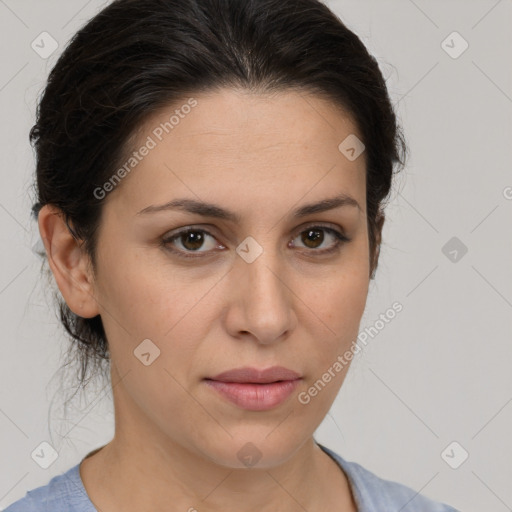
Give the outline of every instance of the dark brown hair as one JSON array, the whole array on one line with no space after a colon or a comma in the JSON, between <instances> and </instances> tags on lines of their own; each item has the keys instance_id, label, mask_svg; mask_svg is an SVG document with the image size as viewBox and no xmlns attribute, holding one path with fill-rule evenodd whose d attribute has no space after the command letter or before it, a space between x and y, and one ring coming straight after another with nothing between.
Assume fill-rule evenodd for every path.
<instances>
[{"instance_id":1,"label":"dark brown hair","mask_svg":"<svg viewBox=\"0 0 512 512\"><path fill-rule=\"evenodd\" d=\"M52 69L37 108L37 119L29 134L36 151L37 163L36 201L32 210L36 217L42 205L53 204L61 210L71 232L84 246L95 270L96 234L101 219L102 203L92 192L105 183L124 160L131 138L148 117L161 108L189 95L222 87L235 87L257 92L268 92L296 89L315 93L329 100L350 114L358 127L365 145L368 224L372 279L377 265L379 219L383 219L383 207L391 188L393 172L404 166L407 149L376 59L370 55L361 40L319 0L115 0L93 18L75 34ZM84 319L74 314L61 299L57 297L61 322L73 340L81 365L80 383L83 384L89 365L109 361L108 345L100 316Z\"/></svg>"}]
</instances>

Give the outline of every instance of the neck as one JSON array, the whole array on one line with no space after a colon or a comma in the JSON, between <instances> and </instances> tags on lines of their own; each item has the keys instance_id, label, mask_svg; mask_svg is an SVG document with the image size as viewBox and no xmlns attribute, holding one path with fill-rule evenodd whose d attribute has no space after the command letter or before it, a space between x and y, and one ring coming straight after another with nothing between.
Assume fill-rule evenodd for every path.
<instances>
[{"instance_id":1,"label":"neck","mask_svg":"<svg viewBox=\"0 0 512 512\"><path fill-rule=\"evenodd\" d=\"M121 509L127 512L143 510L164 511L188 511L215 512L235 509L241 512L258 510L263 512L279 510L283 512L303 510L320 510L317 505L324 502L327 488L336 483L325 479L328 462L324 457L328 457L315 443L311 437L293 456L280 466L268 469L233 469L220 466L177 444L168 443L164 449L159 443L145 443L132 440L128 443L121 437L115 436L110 443L83 461L81 468L82 479L92 501L101 510Z\"/></svg>"}]
</instances>

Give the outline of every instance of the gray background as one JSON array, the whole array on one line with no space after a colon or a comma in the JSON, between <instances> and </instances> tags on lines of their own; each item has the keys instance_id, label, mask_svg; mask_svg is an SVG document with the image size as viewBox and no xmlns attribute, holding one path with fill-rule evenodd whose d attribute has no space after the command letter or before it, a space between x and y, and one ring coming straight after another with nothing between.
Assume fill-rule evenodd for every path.
<instances>
[{"instance_id":1,"label":"gray background","mask_svg":"<svg viewBox=\"0 0 512 512\"><path fill-rule=\"evenodd\" d=\"M510 0L435 1L419 0L341 0L327 2L378 58L412 152L406 169L396 183L387 212L382 252L377 277L371 286L367 309L361 323L361 331L372 325L397 300L404 309L369 341L355 360L334 406L317 432L317 440L382 477L404 483L426 495L466 511L512 511L512 384L510 364L512 360L512 174L511 170L512 144L512 4ZM60 357L68 343L59 326L40 271L40 260L31 250L39 235L29 215L34 158L27 134L34 121L36 99L53 64L73 33L108 2L77 0L0 0L1 71L0 76L1 133L2 153L0 200L2 358L0 362L0 509L75 464L89 451L109 441L114 433L111 394L98 383L70 404L65 418L62 403L71 390L60 387ZM50 443L60 455L48 469L41 469L30 456L43 440ZM30 45L42 31L48 31L60 46L48 59L41 58ZM441 43L456 30L470 45L457 59L447 54ZM459 252L455 262L443 247L454 237L468 249L465 255ZM470 456L455 470L446 463L459 464L464 449ZM447 39L454 52L461 48L460 39ZM453 451L444 449L455 440L458 444Z\"/></svg>"}]
</instances>

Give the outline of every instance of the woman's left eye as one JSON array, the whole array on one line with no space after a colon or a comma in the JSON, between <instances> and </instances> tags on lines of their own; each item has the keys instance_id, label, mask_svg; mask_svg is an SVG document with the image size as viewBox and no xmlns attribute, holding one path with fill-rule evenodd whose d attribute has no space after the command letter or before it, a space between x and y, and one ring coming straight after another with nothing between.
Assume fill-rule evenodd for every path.
<instances>
[{"instance_id":1,"label":"woman's left eye","mask_svg":"<svg viewBox=\"0 0 512 512\"><path fill-rule=\"evenodd\" d=\"M343 243L350 241L351 240L338 230L323 226L312 226L301 232L298 237L301 241L308 249L312 249L316 252L323 254L330 253L338 250ZM326 238L324 233L328 233L334 243L332 243L326 248L318 250L325 240Z\"/></svg>"},{"instance_id":2,"label":"woman's left eye","mask_svg":"<svg viewBox=\"0 0 512 512\"><path fill-rule=\"evenodd\" d=\"M181 257L187 258L200 257L212 251L217 247L222 249L226 248L220 244L216 244L216 238L205 230L199 229L189 228L170 236L168 236L162 239L162 245L168 250L176 254ZM343 233L333 228L322 226L313 226L301 231L292 241L292 247L297 247L295 240L299 239L306 249L310 249L312 253L325 254L338 250L343 243L350 241ZM330 237L332 241L327 248L322 248L322 244ZM198 250L204 248L205 242L211 238L210 247L205 250ZM324 233L328 234L327 238Z\"/></svg>"}]
</instances>

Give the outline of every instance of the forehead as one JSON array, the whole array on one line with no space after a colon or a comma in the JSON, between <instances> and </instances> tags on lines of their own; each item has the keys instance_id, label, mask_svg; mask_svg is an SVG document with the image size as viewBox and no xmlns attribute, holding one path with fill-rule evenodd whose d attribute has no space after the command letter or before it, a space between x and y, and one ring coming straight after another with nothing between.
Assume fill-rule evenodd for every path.
<instances>
[{"instance_id":1,"label":"forehead","mask_svg":"<svg viewBox=\"0 0 512 512\"><path fill-rule=\"evenodd\" d=\"M341 193L357 197L364 208L366 159L364 151L355 161L346 157L344 140L363 139L351 117L335 104L312 94L290 90L271 94L260 94L231 89L220 90L191 95L154 113L139 128L129 150L139 152L138 161L113 196L128 210L140 209L151 203L163 202L185 194L193 198L212 199L243 205L245 201L270 201L285 193L289 201L296 202L302 198L312 200Z\"/></svg>"}]
</instances>

